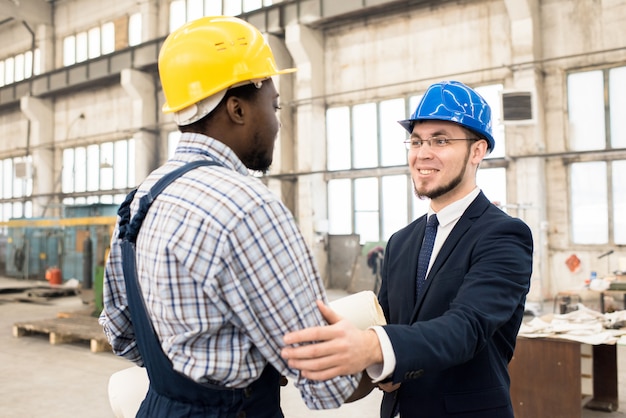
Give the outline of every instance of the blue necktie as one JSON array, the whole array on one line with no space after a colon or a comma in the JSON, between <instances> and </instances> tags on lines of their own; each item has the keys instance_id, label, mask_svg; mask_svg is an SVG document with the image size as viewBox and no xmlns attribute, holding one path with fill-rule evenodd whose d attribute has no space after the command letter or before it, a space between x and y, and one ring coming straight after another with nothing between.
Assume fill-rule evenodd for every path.
<instances>
[{"instance_id":1,"label":"blue necktie","mask_svg":"<svg viewBox=\"0 0 626 418\"><path fill-rule=\"evenodd\" d=\"M435 213L428 218L424 239L419 253L418 262L417 277L416 296L419 297L426 278L426 274L434 245L438 224L438 220Z\"/></svg>"}]
</instances>

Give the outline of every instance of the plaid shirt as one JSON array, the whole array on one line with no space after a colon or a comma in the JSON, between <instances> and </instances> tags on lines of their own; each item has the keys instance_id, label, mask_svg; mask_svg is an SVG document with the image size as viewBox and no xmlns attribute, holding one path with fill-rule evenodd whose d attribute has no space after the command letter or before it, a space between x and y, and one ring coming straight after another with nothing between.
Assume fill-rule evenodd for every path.
<instances>
[{"instance_id":1,"label":"plaid shirt","mask_svg":"<svg viewBox=\"0 0 626 418\"><path fill-rule=\"evenodd\" d=\"M304 379L280 357L284 333L325 323L315 304L316 299L326 300L324 288L311 254L291 214L278 198L257 178L248 174L248 170L230 149L220 142L203 135L184 133L173 158L150 175L139 188L132 205L133 215L139 199L162 175L187 162L204 158L214 159L224 165L196 168L178 179L162 192L152 204L137 238L136 248L138 277L149 314L164 351L176 370L199 382L217 381L228 387L245 387L258 378L268 362L283 375L293 379L309 409L336 408L355 390L359 376L345 376L322 382ZM115 353L141 365L127 304L117 226L112 238L104 282L104 308L99 320Z\"/></svg>"}]
</instances>

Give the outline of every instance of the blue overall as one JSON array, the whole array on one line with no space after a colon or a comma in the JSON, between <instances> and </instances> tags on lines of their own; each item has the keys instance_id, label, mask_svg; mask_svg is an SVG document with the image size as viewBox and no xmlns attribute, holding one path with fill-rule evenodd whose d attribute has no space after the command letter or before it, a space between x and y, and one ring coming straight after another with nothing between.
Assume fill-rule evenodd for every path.
<instances>
[{"instance_id":1,"label":"blue overall","mask_svg":"<svg viewBox=\"0 0 626 418\"><path fill-rule=\"evenodd\" d=\"M136 273L135 244L140 227L152 202L171 182L189 170L202 165L221 165L215 161L199 160L187 164L165 175L141 198L137 214L130 220L130 206L136 191L131 192L119 209L119 236L121 240L123 267L129 308L139 350L150 381L149 389L136 417L162 418L189 417L216 418L284 418L280 406L280 395L279 374L269 363L259 378L246 388L229 388L222 386L217 382L209 383L197 383L186 376L174 370L170 360L163 351L145 307L145 303L140 291Z\"/></svg>"}]
</instances>

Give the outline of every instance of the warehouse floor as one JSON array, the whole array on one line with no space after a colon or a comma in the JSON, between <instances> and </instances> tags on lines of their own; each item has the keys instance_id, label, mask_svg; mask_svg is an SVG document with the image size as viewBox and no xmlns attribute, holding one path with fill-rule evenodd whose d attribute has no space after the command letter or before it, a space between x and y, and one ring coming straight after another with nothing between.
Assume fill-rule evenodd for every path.
<instances>
[{"instance_id":1,"label":"warehouse floor","mask_svg":"<svg viewBox=\"0 0 626 418\"><path fill-rule=\"evenodd\" d=\"M38 298L28 303L27 298L18 298L16 292L5 293L3 289L34 286L36 282L0 278L0 418L113 418L107 395L108 380L112 373L130 367L131 363L108 352L91 352L90 341L80 341L64 344L50 344L49 335L36 333L17 338L12 335L14 324L33 323L57 317L59 313L80 312L88 310L81 295L50 298L45 302ZM286 417L293 418L318 417L323 418L356 417L377 417L381 394L376 389L366 398L357 403L345 405L338 409L326 411L309 411L292 384L283 388L282 407Z\"/></svg>"},{"instance_id":2,"label":"warehouse floor","mask_svg":"<svg viewBox=\"0 0 626 418\"><path fill-rule=\"evenodd\" d=\"M88 308L81 295L55 297L48 300L18 301L14 293L6 293L3 289L32 285L34 282L0 278L0 416L4 418L73 418L77 417L100 418L113 418L107 395L108 379L112 373L129 367L130 363L108 352L92 352L89 341L82 341L60 344L51 344L48 335L36 333L18 338L13 335L13 324L55 318L59 313L83 312ZM293 385L288 385L282 392L282 407L287 418L302 418L309 417L332 418L346 417L377 418L381 393L376 390L363 400L328 411L310 411L305 407ZM611 413L582 409L582 418L605 418L626 417L626 346L619 346L618 353L620 392L620 409ZM329 297L333 299L345 295L343 291L329 290Z\"/></svg>"}]
</instances>

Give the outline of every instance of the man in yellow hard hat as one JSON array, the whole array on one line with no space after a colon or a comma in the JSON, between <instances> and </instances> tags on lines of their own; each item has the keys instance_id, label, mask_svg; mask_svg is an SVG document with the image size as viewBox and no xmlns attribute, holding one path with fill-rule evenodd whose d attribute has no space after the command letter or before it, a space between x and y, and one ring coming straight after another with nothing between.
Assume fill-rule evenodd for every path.
<instances>
[{"instance_id":1,"label":"man in yellow hard hat","mask_svg":"<svg viewBox=\"0 0 626 418\"><path fill-rule=\"evenodd\" d=\"M106 269L104 288L104 308L100 320L115 353L147 368L151 386L136 416L155 417L201 416L206 417L282 417L279 383L282 375L292 378L309 409L337 408L354 392L361 374L318 381L304 379L280 357L284 333L326 323L314 304L317 299L327 300L322 282L311 255L289 210L249 170L266 171L272 162L274 142L280 125L276 113L279 109L279 95L270 77L295 71L278 69L268 44L256 28L234 17L205 17L189 23L172 33L164 43L159 56L159 71L166 102L162 111L173 114L182 134L174 156L150 175L121 207Z\"/></svg>"}]
</instances>

